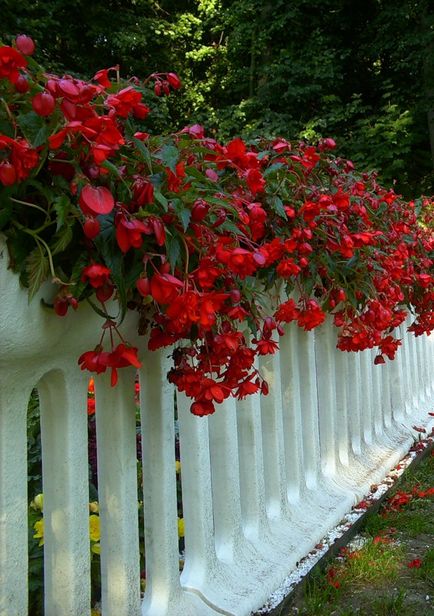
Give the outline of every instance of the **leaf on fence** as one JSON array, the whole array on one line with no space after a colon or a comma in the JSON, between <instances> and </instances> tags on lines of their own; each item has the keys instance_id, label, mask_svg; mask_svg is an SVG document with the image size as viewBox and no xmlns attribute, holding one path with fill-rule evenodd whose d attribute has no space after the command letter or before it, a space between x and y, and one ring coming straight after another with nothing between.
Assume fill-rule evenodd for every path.
<instances>
[{"instance_id":1,"label":"leaf on fence","mask_svg":"<svg viewBox=\"0 0 434 616\"><path fill-rule=\"evenodd\" d=\"M28 256L26 262L26 272L28 277L29 297L29 303L39 289L43 282L47 280L49 273L49 262L44 250L39 244Z\"/></svg>"},{"instance_id":2,"label":"leaf on fence","mask_svg":"<svg viewBox=\"0 0 434 616\"><path fill-rule=\"evenodd\" d=\"M284 208L282 200L276 195L269 199L270 205L271 207L278 215L286 220L288 218Z\"/></svg>"},{"instance_id":3,"label":"leaf on fence","mask_svg":"<svg viewBox=\"0 0 434 616\"><path fill-rule=\"evenodd\" d=\"M154 196L155 200L159 202L167 212L168 209L168 206L169 202L159 190L154 190Z\"/></svg>"},{"instance_id":4,"label":"leaf on fence","mask_svg":"<svg viewBox=\"0 0 434 616\"><path fill-rule=\"evenodd\" d=\"M73 237L72 225L70 225L63 227L62 231L57 234L56 235L54 243L52 247L52 255L59 253L64 251L72 241Z\"/></svg>"},{"instance_id":5,"label":"leaf on fence","mask_svg":"<svg viewBox=\"0 0 434 616\"><path fill-rule=\"evenodd\" d=\"M86 300L92 308L98 315L107 320L108 319L113 321L117 320L115 316L110 315L99 307L96 303L92 301L90 297L87 297Z\"/></svg>"},{"instance_id":6,"label":"leaf on fence","mask_svg":"<svg viewBox=\"0 0 434 616\"><path fill-rule=\"evenodd\" d=\"M29 113L19 115L17 118L18 123L24 135L31 144L35 148L46 143L49 133L49 128L44 118L33 111L27 112Z\"/></svg>"},{"instance_id":7,"label":"leaf on fence","mask_svg":"<svg viewBox=\"0 0 434 616\"><path fill-rule=\"evenodd\" d=\"M175 146L171 145L166 145L154 156L162 162L165 167L168 167L174 174L176 171L176 165L179 159L179 150Z\"/></svg>"},{"instance_id":8,"label":"leaf on fence","mask_svg":"<svg viewBox=\"0 0 434 616\"><path fill-rule=\"evenodd\" d=\"M182 241L175 235L167 233L166 236L166 246L167 254L169 262L174 269L179 265L182 251Z\"/></svg>"},{"instance_id":9,"label":"leaf on fence","mask_svg":"<svg viewBox=\"0 0 434 616\"><path fill-rule=\"evenodd\" d=\"M150 153L148 148L138 139L134 138L133 141L138 150L139 150L148 166L150 172L152 172L152 161Z\"/></svg>"},{"instance_id":10,"label":"leaf on fence","mask_svg":"<svg viewBox=\"0 0 434 616\"><path fill-rule=\"evenodd\" d=\"M70 210L72 204L69 198L65 195L62 195L53 200L53 206L56 213L57 227L56 232L65 224L67 216Z\"/></svg>"},{"instance_id":11,"label":"leaf on fence","mask_svg":"<svg viewBox=\"0 0 434 616\"><path fill-rule=\"evenodd\" d=\"M182 224L184 231L186 231L189 225L191 217L191 209L184 207L183 201L179 199L175 199L172 201L172 205L179 219Z\"/></svg>"}]
</instances>

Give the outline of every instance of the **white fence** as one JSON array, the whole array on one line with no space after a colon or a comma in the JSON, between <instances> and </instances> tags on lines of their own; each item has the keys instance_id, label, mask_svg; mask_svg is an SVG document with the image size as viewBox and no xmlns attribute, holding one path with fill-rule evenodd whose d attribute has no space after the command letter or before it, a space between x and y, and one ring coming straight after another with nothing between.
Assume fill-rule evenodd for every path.
<instances>
[{"instance_id":1,"label":"white fence","mask_svg":"<svg viewBox=\"0 0 434 616\"><path fill-rule=\"evenodd\" d=\"M166 380L167 352L146 354L140 374L146 569L147 588L143 601L140 596L134 371L121 370L119 387L111 389L105 376L96 379L97 428L101 533L102 610L104 616L203 616L219 614L245 616L262 605L295 565L405 453L413 440L411 426L427 419L434 392L434 351L432 339L409 337L402 328L403 346L394 362L374 367L372 353L347 354L335 350L335 334L329 325L309 335L293 326L281 341L281 352L264 360L261 369L271 386L269 397L251 397L243 402L226 401L210 419L190 416L188 400L178 396L179 432L182 472L182 495L185 524L185 566L179 573L175 455L174 391ZM77 356L94 345L99 335L99 318L84 307L60 320L35 299L29 306L25 290L20 290L17 277L6 270L6 250L0 257L0 616L27 616L28 511L26 444L26 410L32 388L38 387L41 407L45 541L45 616L82 616L90 614L90 574L86 395L88 376L77 367Z\"/></svg>"}]
</instances>

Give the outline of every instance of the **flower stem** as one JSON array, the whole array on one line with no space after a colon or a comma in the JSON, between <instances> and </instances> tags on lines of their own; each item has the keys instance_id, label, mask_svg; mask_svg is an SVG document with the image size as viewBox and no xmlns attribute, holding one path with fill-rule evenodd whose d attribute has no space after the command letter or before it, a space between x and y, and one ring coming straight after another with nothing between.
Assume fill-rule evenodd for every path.
<instances>
[{"instance_id":1,"label":"flower stem","mask_svg":"<svg viewBox=\"0 0 434 616\"><path fill-rule=\"evenodd\" d=\"M43 212L47 217L48 213L46 210L39 206L35 204L17 199L13 197L9 197L11 198L9 199L15 203L25 205L33 208Z\"/></svg>"}]
</instances>

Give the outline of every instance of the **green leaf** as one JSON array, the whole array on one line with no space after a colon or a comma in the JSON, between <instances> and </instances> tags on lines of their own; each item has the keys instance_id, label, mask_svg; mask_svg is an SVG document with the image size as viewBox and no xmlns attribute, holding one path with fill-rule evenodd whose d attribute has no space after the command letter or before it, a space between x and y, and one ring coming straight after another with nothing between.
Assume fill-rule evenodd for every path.
<instances>
[{"instance_id":1,"label":"green leaf","mask_svg":"<svg viewBox=\"0 0 434 616\"><path fill-rule=\"evenodd\" d=\"M154 196L155 200L159 202L163 207L167 212L168 208L168 201L159 190L154 190Z\"/></svg>"},{"instance_id":2,"label":"green leaf","mask_svg":"<svg viewBox=\"0 0 434 616\"><path fill-rule=\"evenodd\" d=\"M14 138L14 128L9 119L5 119L1 118L0 121L0 133L9 137Z\"/></svg>"},{"instance_id":3,"label":"green leaf","mask_svg":"<svg viewBox=\"0 0 434 616\"><path fill-rule=\"evenodd\" d=\"M284 167L283 163L275 163L271 165L263 172L263 177L266 178L274 172Z\"/></svg>"},{"instance_id":4,"label":"green leaf","mask_svg":"<svg viewBox=\"0 0 434 616\"><path fill-rule=\"evenodd\" d=\"M53 206L55 210L56 214L57 224L56 231L58 231L65 223L67 216L70 211L72 204L69 198L65 194L55 198L53 202Z\"/></svg>"},{"instance_id":5,"label":"green leaf","mask_svg":"<svg viewBox=\"0 0 434 616\"><path fill-rule=\"evenodd\" d=\"M278 215L286 220L287 216L284 208L282 200L276 195L272 196L268 201L271 207Z\"/></svg>"},{"instance_id":6,"label":"green leaf","mask_svg":"<svg viewBox=\"0 0 434 616\"><path fill-rule=\"evenodd\" d=\"M26 272L28 277L29 303L41 286L47 279L49 274L49 262L44 250L39 244L29 255L26 260Z\"/></svg>"},{"instance_id":7,"label":"green leaf","mask_svg":"<svg viewBox=\"0 0 434 616\"><path fill-rule=\"evenodd\" d=\"M17 121L24 135L33 147L38 147L46 143L49 135L49 128L44 119L33 111L31 111L25 114L22 114L17 117Z\"/></svg>"},{"instance_id":8,"label":"green leaf","mask_svg":"<svg viewBox=\"0 0 434 616\"><path fill-rule=\"evenodd\" d=\"M167 256L170 264L173 269L177 267L178 264L180 264L182 251L182 243L179 237L177 236L166 234L166 246Z\"/></svg>"},{"instance_id":9,"label":"green leaf","mask_svg":"<svg viewBox=\"0 0 434 616\"><path fill-rule=\"evenodd\" d=\"M74 263L72 269L71 273L69 277L70 282L75 285L71 287L71 291L77 299L85 299L92 291L89 290L87 283L82 281L81 278L83 269L89 264L88 258L88 254L80 254Z\"/></svg>"},{"instance_id":10,"label":"green leaf","mask_svg":"<svg viewBox=\"0 0 434 616\"><path fill-rule=\"evenodd\" d=\"M185 208L183 203L180 199L176 199L172 201L173 207L179 218L183 226L184 231L186 231L189 225L191 217L191 209Z\"/></svg>"},{"instance_id":11,"label":"green leaf","mask_svg":"<svg viewBox=\"0 0 434 616\"><path fill-rule=\"evenodd\" d=\"M232 210L236 212L235 208L234 208L226 201L217 197L209 196L207 195L205 198L207 202L211 203L212 204L217 205L226 209Z\"/></svg>"},{"instance_id":12,"label":"green leaf","mask_svg":"<svg viewBox=\"0 0 434 616\"><path fill-rule=\"evenodd\" d=\"M191 166L189 166L185 169L187 177L187 182L189 178L195 179L203 182L206 181L210 181L203 173L196 168Z\"/></svg>"},{"instance_id":13,"label":"green leaf","mask_svg":"<svg viewBox=\"0 0 434 616\"><path fill-rule=\"evenodd\" d=\"M87 297L86 300L91 306L94 311L100 316L105 319L114 320L117 318L115 317L110 315L104 311L89 298L91 297Z\"/></svg>"},{"instance_id":14,"label":"green leaf","mask_svg":"<svg viewBox=\"0 0 434 616\"><path fill-rule=\"evenodd\" d=\"M356 265L358 264L359 260L359 256L357 252L346 262L345 261L344 268L347 271L355 271L356 269Z\"/></svg>"},{"instance_id":15,"label":"green leaf","mask_svg":"<svg viewBox=\"0 0 434 616\"><path fill-rule=\"evenodd\" d=\"M148 148L139 139L133 138L133 141L137 148L140 152L142 154L143 158L148 166L150 174L151 172L152 174L152 161L150 153Z\"/></svg>"},{"instance_id":16,"label":"green leaf","mask_svg":"<svg viewBox=\"0 0 434 616\"><path fill-rule=\"evenodd\" d=\"M11 201L5 197L2 197L2 204L0 207L0 229L3 229L11 219L13 212L13 205Z\"/></svg>"},{"instance_id":17,"label":"green leaf","mask_svg":"<svg viewBox=\"0 0 434 616\"><path fill-rule=\"evenodd\" d=\"M176 172L176 165L179 160L179 151L175 146L171 145L165 145L160 151L155 154L155 157L159 160L161 160L164 166L167 167L174 173Z\"/></svg>"},{"instance_id":18,"label":"green leaf","mask_svg":"<svg viewBox=\"0 0 434 616\"><path fill-rule=\"evenodd\" d=\"M123 176L117 166L112 163L108 160L106 160L100 165L103 167L107 169L113 173L113 174L119 178L123 178Z\"/></svg>"},{"instance_id":19,"label":"green leaf","mask_svg":"<svg viewBox=\"0 0 434 616\"><path fill-rule=\"evenodd\" d=\"M111 277L117 289L117 293L120 309L120 313L119 322L121 323L125 316L127 308L127 300L126 285L124 269L124 257L119 251L119 250L112 235L109 241L98 241L98 247L104 259L105 264L111 271Z\"/></svg>"},{"instance_id":20,"label":"green leaf","mask_svg":"<svg viewBox=\"0 0 434 616\"><path fill-rule=\"evenodd\" d=\"M226 219L220 226L219 228L227 232L232 233L237 236L243 237L245 235L237 226L233 221Z\"/></svg>"},{"instance_id":21,"label":"green leaf","mask_svg":"<svg viewBox=\"0 0 434 616\"><path fill-rule=\"evenodd\" d=\"M64 251L71 242L73 237L72 224L64 227L62 231L55 236L54 243L51 249L52 255L59 253Z\"/></svg>"},{"instance_id":22,"label":"green leaf","mask_svg":"<svg viewBox=\"0 0 434 616\"><path fill-rule=\"evenodd\" d=\"M140 276L144 269L143 260L140 254L135 250L133 254L132 252L133 261L128 263L125 268L125 283L128 288L134 288L137 280Z\"/></svg>"},{"instance_id":23,"label":"green leaf","mask_svg":"<svg viewBox=\"0 0 434 616\"><path fill-rule=\"evenodd\" d=\"M26 188L30 186L35 188L41 195L43 195L46 200L47 204L53 202L53 193L47 185L40 182L33 178L29 178L24 184Z\"/></svg>"}]
</instances>

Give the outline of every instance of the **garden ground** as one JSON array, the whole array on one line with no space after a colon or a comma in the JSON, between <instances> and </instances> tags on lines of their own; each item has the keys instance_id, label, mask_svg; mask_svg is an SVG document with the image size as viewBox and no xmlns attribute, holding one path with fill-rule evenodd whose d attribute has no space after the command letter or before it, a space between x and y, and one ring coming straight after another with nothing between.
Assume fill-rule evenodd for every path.
<instances>
[{"instance_id":1,"label":"garden ground","mask_svg":"<svg viewBox=\"0 0 434 616\"><path fill-rule=\"evenodd\" d=\"M434 450L420 464L409 469L377 511L367 515L361 532L319 571L314 571L309 577L282 606L273 611L273 616L349 616L355 614L362 616L434 616Z\"/></svg>"}]
</instances>

